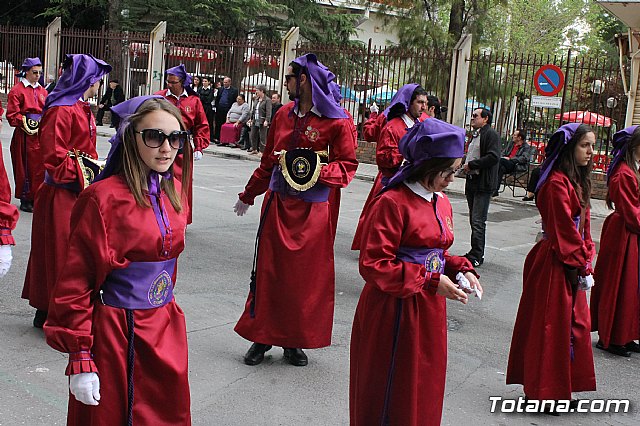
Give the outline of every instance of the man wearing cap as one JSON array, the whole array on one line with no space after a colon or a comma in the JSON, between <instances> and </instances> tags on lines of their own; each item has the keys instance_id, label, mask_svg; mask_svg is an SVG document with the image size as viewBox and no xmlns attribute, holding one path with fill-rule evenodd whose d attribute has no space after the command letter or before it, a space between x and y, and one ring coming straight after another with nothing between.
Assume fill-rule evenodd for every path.
<instances>
[{"instance_id":1,"label":"man wearing cap","mask_svg":"<svg viewBox=\"0 0 640 426\"><path fill-rule=\"evenodd\" d=\"M484 260L486 225L489 207L493 191L497 184L499 159L500 155L500 138L496 131L491 127L492 115L489 110L482 108L477 108L472 115L471 125L474 130L472 140L469 146L465 161L464 168L466 175L465 193L469 210L469 218L471 229L471 250L465 255L475 267L482 265Z\"/></svg>"},{"instance_id":2,"label":"man wearing cap","mask_svg":"<svg viewBox=\"0 0 640 426\"><path fill-rule=\"evenodd\" d=\"M411 83L403 86L394 97L389 106L382 114L387 120L380 134L376 147L376 161L379 170L371 190L362 210L352 244L352 250L359 250L362 233L362 225L369 206L374 197L380 192L390 177L394 175L404 159L398 149L398 142L414 124L418 122L427 107L427 93L419 84Z\"/></svg>"},{"instance_id":3,"label":"man wearing cap","mask_svg":"<svg viewBox=\"0 0 640 426\"><path fill-rule=\"evenodd\" d=\"M75 54L66 56L63 65L64 70L55 88L46 99L40 128L41 140L41 150L45 166L44 183L36 194L31 236L31 248L22 297L29 300L29 304L37 309L33 324L41 329L47 317L50 292L66 259L67 245L71 226L70 219L73 206L80 193L87 184L87 173L83 166L85 158L88 163L97 160L96 141L96 125L88 100L97 94L101 78L111 71L111 66L90 55Z\"/></svg>"},{"instance_id":4,"label":"man wearing cap","mask_svg":"<svg viewBox=\"0 0 640 426\"><path fill-rule=\"evenodd\" d=\"M7 120L14 130L10 147L15 186L15 197L20 199L20 210L27 212L32 212L36 193L44 179L44 165L40 149L40 139L38 133L38 128L44 104L48 93L38 82L43 70L40 58L26 58L22 65L22 78L9 92L7 102Z\"/></svg>"},{"instance_id":5,"label":"man wearing cap","mask_svg":"<svg viewBox=\"0 0 640 426\"><path fill-rule=\"evenodd\" d=\"M354 176L357 168L355 152L356 130L351 117L339 104L339 88L334 81L335 77L312 53L295 59L287 68L286 83L290 98L293 102L283 106L271 124L264 155L237 202L234 211L242 216L258 196L266 192L261 218L255 271L245 309L235 328L236 333L254 343L244 357L245 364L256 365L263 361L265 352L276 346L283 346L285 359L292 365L301 366L307 365L308 359L302 348L322 348L330 345L333 319L335 279L333 246L334 238L333 231L336 191L347 186Z\"/></svg>"},{"instance_id":6,"label":"man wearing cap","mask_svg":"<svg viewBox=\"0 0 640 426\"><path fill-rule=\"evenodd\" d=\"M186 129L190 131L193 138L194 152L193 157L187 161L199 161L203 156L202 152L210 143L210 129L204 108L197 93L191 88L192 76L186 72L184 64L179 65L166 70L165 75L168 88L154 93L164 97L180 109ZM192 189L193 179L192 179L187 192L189 208L188 219L188 224L192 224L193 193ZM179 154L175 162L174 169L177 179L180 180L182 173L182 169L183 155Z\"/></svg>"}]
</instances>

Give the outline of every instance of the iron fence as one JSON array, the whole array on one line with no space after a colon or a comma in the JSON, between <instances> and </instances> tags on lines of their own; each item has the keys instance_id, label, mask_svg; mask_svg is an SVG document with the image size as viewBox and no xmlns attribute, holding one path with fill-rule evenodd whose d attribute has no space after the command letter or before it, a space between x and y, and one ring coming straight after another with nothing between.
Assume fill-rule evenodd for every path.
<instances>
[{"instance_id":1,"label":"iron fence","mask_svg":"<svg viewBox=\"0 0 640 426\"><path fill-rule=\"evenodd\" d=\"M493 114L495 128L506 141L512 131L519 128L527 132L529 141L537 150L533 160L538 163L544 159L544 148L551 134L564 122L584 122L592 125L597 136L595 163L596 170L604 171L609 161L611 139L616 130L625 123L627 100L618 63L581 55L570 51L565 55L501 54L485 53L473 54L469 60L470 71L466 102L465 123L470 124L471 114L476 107L487 107ZM552 64L560 68L564 75L564 87L558 95L561 99L559 108L535 107L534 96L539 96L534 84L534 75L543 65Z\"/></svg>"},{"instance_id":2,"label":"iron fence","mask_svg":"<svg viewBox=\"0 0 640 426\"><path fill-rule=\"evenodd\" d=\"M43 60L43 55L45 44L46 28L15 26L4 26L0 25L0 92L7 93L18 80L16 74L20 71L20 67L25 57L39 57Z\"/></svg>"}]
</instances>

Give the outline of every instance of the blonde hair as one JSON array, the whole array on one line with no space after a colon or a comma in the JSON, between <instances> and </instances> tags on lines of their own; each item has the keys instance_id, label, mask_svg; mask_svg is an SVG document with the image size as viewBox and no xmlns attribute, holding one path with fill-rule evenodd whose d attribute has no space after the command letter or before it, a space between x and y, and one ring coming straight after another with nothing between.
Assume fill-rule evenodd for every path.
<instances>
[{"instance_id":1,"label":"blonde hair","mask_svg":"<svg viewBox=\"0 0 640 426\"><path fill-rule=\"evenodd\" d=\"M136 139L136 126L148 114L155 111L164 111L172 115L178 120L181 130L185 130L185 126L178 108L166 100L157 98L151 98L143 103L136 112L129 117L123 130L122 141L123 146L121 167L117 172L124 177L138 205L142 207L151 207L150 201L144 192L147 182L148 172L145 164L140 156ZM173 207L178 212L182 212L182 200L186 198L186 193L191 177L191 161L192 151L191 144L187 140L180 155L186 160L182 161L181 193L179 195L175 187L174 179L161 179L161 186ZM173 174L175 160L168 170Z\"/></svg>"}]
</instances>

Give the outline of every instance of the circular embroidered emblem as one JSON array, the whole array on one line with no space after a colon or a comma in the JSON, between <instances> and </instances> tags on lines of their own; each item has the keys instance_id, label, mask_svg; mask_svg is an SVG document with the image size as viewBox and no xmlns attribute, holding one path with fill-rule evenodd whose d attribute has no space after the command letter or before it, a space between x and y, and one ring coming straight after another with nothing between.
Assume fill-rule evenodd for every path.
<instances>
[{"instance_id":1,"label":"circular embroidered emblem","mask_svg":"<svg viewBox=\"0 0 640 426\"><path fill-rule=\"evenodd\" d=\"M148 294L148 299L149 303L153 306L159 306L163 304L168 296L170 286L172 285L171 278L167 271L163 270L153 281L149 289Z\"/></svg>"},{"instance_id":2,"label":"circular embroidered emblem","mask_svg":"<svg viewBox=\"0 0 640 426\"><path fill-rule=\"evenodd\" d=\"M95 174L93 170L89 167L84 167L82 168L84 176L87 182L92 183L95 177Z\"/></svg>"},{"instance_id":3,"label":"circular embroidered emblem","mask_svg":"<svg viewBox=\"0 0 640 426\"><path fill-rule=\"evenodd\" d=\"M426 256L425 261L425 266L427 270L427 271L432 272L441 272L440 271L442 267L442 263L438 252L434 251L433 251Z\"/></svg>"},{"instance_id":4,"label":"circular embroidered emblem","mask_svg":"<svg viewBox=\"0 0 640 426\"><path fill-rule=\"evenodd\" d=\"M446 223L449 230L453 233L453 227L452 222L450 217L447 217L446 219Z\"/></svg>"},{"instance_id":5,"label":"circular embroidered emblem","mask_svg":"<svg viewBox=\"0 0 640 426\"><path fill-rule=\"evenodd\" d=\"M311 166L309 161L303 157L297 157L293 160L291 169L294 176L299 179L303 179L308 176L311 170Z\"/></svg>"}]
</instances>

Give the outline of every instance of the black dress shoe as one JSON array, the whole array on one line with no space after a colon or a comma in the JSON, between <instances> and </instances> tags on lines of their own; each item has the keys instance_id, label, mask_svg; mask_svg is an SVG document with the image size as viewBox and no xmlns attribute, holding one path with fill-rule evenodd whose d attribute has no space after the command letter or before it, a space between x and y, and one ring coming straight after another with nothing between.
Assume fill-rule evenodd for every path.
<instances>
[{"instance_id":1,"label":"black dress shoe","mask_svg":"<svg viewBox=\"0 0 640 426\"><path fill-rule=\"evenodd\" d=\"M302 349L296 348L284 348L284 357L291 365L298 366L306 366L308 363L308 358Z\"/></svg>"},{"instance_id":2,"label":"black dress shoe","mask_svg":"<svg viewBox=\"0 0 640 426\"><path fill-rule=\"evenodd\" d=\"M272 346L258 343L253 343L252 345L245 355L244 360L245 364L253 366L260 364L264 360L264 356L265 352L266 352L272 348Z\"/></svg>"},{"instance_id":3,"label":"black dress shoe","mask_svg":"<svg viewBox=\"0 0 640 426\"><path fill-rule=\"evenodd\" d=\"M530 197L526 196L522 198L522 201L530 201L534 200L535 197L534 196Z\"/></svg>"},{"instance_id":4,"label":"black dress shoe","mask_svg":"<svg viewBox=\"0 0 640 426\"><path fill-rule=\"evenodd\" d=\"M33 322L33 326L36 328L43 328L43 326L46 320L48 315L47 311L40 310L36 310L35 316Z\"/></svg>"},{"instance_id":5,"label":"black dress shoe","mask_svg":"<svg viewBox=\"0 0 640 426\"><path fill-rule=\"evenodd\" d=\"M638 353L640 353L640 345L634 341L630 341L632 342L627 343L624 347L631 352Z\"/></svg>"},{"instance_id":6,"label":"black dress shoe","mask_svg":"<svg viewBox=\"0 0 640 426\"><path fill-rule=\"evenodd\" d=\"M33 212L33 202L32 202L28 200L21 200L19 209L22 211L27 212Z\"/></svg>"},{"instance_id":7,"label":"black dress shoe","mask_svg":"<svg viewBox=\"0 0 640 426\"><path fill-rule=\"evenodd\" d=\"M624 357L630 357L631 353L625 346L617 345L610 344L609 347L605 348L602 342L599 340L596 345L596 348L604 350L615 355L621 356Z\"/></svg>"}]
</instances>

